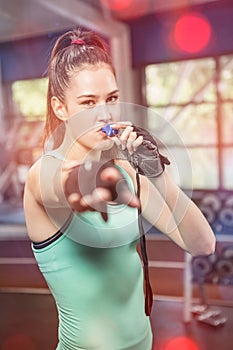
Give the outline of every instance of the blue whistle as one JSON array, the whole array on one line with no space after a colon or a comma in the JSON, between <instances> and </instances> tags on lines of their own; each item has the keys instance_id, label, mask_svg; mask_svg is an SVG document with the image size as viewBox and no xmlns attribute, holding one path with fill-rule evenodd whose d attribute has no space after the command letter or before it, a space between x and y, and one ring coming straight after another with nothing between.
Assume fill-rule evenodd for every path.
<instances>
[{"instance_id":1,"label":"blue whistle","mask_svg":"<svg viewBox=\"0 0 233 350\"><path fill-rule=\"evenodd\" d=\"M118 130L113 129L111 126L111 124L108 124L100 130L105 133L106 133L107 136L111 137L118 134Z\"/></svg>"}]
</instances>

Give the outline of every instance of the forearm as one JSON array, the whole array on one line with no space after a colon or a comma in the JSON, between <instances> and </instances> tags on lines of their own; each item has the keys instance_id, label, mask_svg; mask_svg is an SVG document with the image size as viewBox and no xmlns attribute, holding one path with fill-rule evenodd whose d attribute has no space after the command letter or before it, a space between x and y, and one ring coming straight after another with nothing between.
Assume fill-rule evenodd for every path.
<instances>
[{"instance_id":1,"label":"forearm","mask_svg":"<svg viewBox=\"0 0 233 350\"><path fill-rule=\"evenodd\" d=\"M189 252L193 255L211 254L214 250L215 244L215 237L208 223L198 208L179 188L165 173L154 180L154 185L148 180L142 177L141 181L142 185L142 196L143 214L146 219L183 249Z\"/></svg>"},{"instance_id":2,"label":"forearm","mask_svg":"<svg viewBox=\"0 0 233 350\"><path fill-rule=\"evenodd\" d=\"M166 172L164 175L156 179L155 185L159 192L160 192L171 211L172 215L170 220L171 226L175 220L175 222L178 228L181 238L183 241L187 250L193 255L208 255L213 253L215 249L215 236L210 226L204 216L199 209L194 203L173 181Z\"/></svg>"},{"instance_id":3,"label":"forearm","mask_svg":"<svg viewBox=\"0 0 233 350\"><path fill-rule=\"evenodd\" d=\"M160 193L155 189L152 191L153 195L153 199L148 199L144 207L143 204L144 209L142 213L144 218L151 224L173 241L180 247L184 250L188 251L188 248L185 243L180 233L177 225L169 207L162 197Z\"/></svg>"},{"instance_id":4,"label":"forearm","mask_svg":"<svg viewBox=\"0 0 233 350\"><path fill-rule=\"evenodd\" d=\"M193 202L189 199L189 205L186 212L183 217L178 223L178 227L181 235L185 243L192 255L209 255L214 253L216 240L213 232L210 226L205 218L201 212Z\"/></svg>"}]
</instances>

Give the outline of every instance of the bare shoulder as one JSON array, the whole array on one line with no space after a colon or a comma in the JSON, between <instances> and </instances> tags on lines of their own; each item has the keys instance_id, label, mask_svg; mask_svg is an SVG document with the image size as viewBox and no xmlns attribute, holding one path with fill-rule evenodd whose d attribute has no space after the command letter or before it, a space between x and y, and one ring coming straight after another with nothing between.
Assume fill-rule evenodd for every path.
<instances>
[{"instance_id":1,"label":"bare shoulder","mask_svg":"<svg viewBox=\"0 0 233 350\"><path fill-rule=\"evenodd\" d=\"M39 242L49 237L61 227L66 222L67 218L70 214L70 210L65 210L60 204L56 202L56 198L53 191L54 187L54 175L62 162L52 157L43 157L33 164L33 165L29 170L25 184L24 195L24 210L28 235L32 241Z\"/></svg>"},{"instance_id":2,"label":"bare shoulder","mask_svg":"<svg viewBox=\"0 0 233 350\"><path fill-rule=\"evenodd\" d=\"M32 197L34 197L36 201L41 202L41 187L50 187L51 184L58 169L61 168L61 161L55 158L51 157L41 157L32 165L28 172L26 181L25 186L25 193L26 195L29 191L31 193Z\"/></svg>"},{"instance_id":3,"label":"bare shoulder","mask_svg":"<svg viewBox=\"0 0 233 350\"><path fill-rule=\"evenodd\" d=\"M34 163L29 170L27 176L25 184L24 195L25 196L29 194L27 193L31 193L34 198L35 195L35 198L38 197L39 189L39 179L41 164L41 159L40 159Z\"/></svg>"}]
</instances>

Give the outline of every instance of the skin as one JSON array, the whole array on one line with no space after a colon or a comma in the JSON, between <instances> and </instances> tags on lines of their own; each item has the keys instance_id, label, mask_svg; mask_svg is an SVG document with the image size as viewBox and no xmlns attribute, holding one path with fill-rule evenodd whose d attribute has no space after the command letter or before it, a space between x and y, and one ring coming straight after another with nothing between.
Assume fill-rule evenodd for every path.
<instances>
[{"instance_id":1,"label":"skin","mask_svg":"<svg viewBox=\"0 0 233 350\"><path fill-rule=\"evenodd\" d=\"M73 167L87 160L99 161L102 151L110 149L115 143L123 149L127 148L131 152L135 151L142 142L142 136L138 137L128 122L119 124L118 115L116 107L119 100L119 93L117 83L111 68L104 64L93 67L86 67L72 74L69 86L65 92L65 103L61 103L56 96L52 97L51 104L57 117L66 123L66 134L63 142L57 151L66 158L60 169L57 159L45 160L42 166L41 159L34 164L29 172L25 187L24 204L26 221L29 235L32 241L39 242L53 235L66 220L70 212L61 203L60 197L55 192L54 187L50 184L46 185L47 180L40 187L43 166L49 174L53 173L55 178L60 171L62 185ZM145 177L141 175L141 206L143 215L150 223L154 225L183 249L194 255L213 253L215 248L215 240L213 232L202 214L192 201L181 191L166 172L156 178L154 185ZM98 188L84 197L75 192L69 196L68 201L73 210L80 212L88 210L97 210L111 200L110 192L103 188ZM117 129L123 129L121 136L110 138L100 130L106 123L111 123ZM118 184L121 174L113 168L102 174L104 181ZM131 176L135 186L135 171L127 161L119 160L118 162ZM45 208L56 208L60 222L54 223ZM127 204L133 207L139 207L140 203L137 197L132 195L127 200ZM77 128L72 127L73 120L77 124ZM81 119L86 113L87 117ZM73 134L75 129L76 135Z\"/></svg>"}]
</instances>

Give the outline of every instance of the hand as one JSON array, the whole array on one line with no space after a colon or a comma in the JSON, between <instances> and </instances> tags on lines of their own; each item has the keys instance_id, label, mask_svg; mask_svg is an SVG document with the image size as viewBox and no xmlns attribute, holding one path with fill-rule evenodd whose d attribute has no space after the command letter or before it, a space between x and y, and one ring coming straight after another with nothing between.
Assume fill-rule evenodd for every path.
<instances>
[{"instance_id":1,"label":"hand","mask_svg":"<svg viewBox=\"0 0 233 350\"><path fill-rule=\"evenodd\" d=\"M78 212L93 211L99 211L106 222L108 218L107 213L107 202L112 201L119 203L125 204L132 207L138 208L140 205L139 200L135 194L131 192L125 179L111 160L107 162L95 162L79 165L75 164L66 166L66 170L68 173L64 185L64 189L67 200L73 210Z\"/></svg>"},{"instance_id":2,"label":"hand","mask_svg":"<svg viewBox=\"0 0 233 350\"><path fill-rule=\"evenodd\" d=\"M162 174L165 168L165 165L169 165L170 161L160 153L158 148L157 143L153 136L146 130L140 127L134 126L136 125L126 126L126 127L122 133L118 137L114 137L117 144L122 146L123 153L126 157L130 163L136 170L139 174L144 175L148 177L154 178ZM116 129L117 124L111 126Z\"/></svg>"},{"instance_id":3,"label":"hand","mask_svg":"<svg viewBox=\"0 0 233 350\"><path fill-rule=\"evenodd\" d=\"M113 137L112 138L117 145L121 147L123 151L128 150L129 154L133 154L142 143L143 141L143 136L138 136L136 132L134 131L134 127L123 122L116 124L111 124L112 128L119 131L118 135Z\"/></svg>"}]
</instances>

